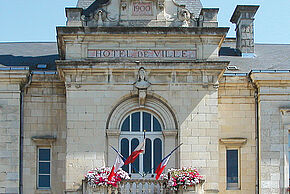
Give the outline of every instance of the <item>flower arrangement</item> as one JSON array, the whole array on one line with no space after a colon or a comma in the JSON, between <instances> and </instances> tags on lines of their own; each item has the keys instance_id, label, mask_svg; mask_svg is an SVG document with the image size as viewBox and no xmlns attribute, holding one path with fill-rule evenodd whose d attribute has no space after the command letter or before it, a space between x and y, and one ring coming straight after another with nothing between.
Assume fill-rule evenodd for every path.
<instances>
[{"instance_id":1,"label":"flower arrangement","mask_svg":"<svg viewBox=\"0 0 290 194\"><path fill-rule=\"evenodd\" d=\"M189 167L187 168L183 167L182 169L169 169L168 171L168 175L163 174L159 177L161 177L161 180L165 180L166 182L166 187L172 190L178 190L181 185L185 190L187 187L191 187L201 182L202 177L197 170L197 169Z\"/></svg>"},{"instance_id":2,"label":"flower arrangement","mask_svg":"<svg viewBox=\"0 0 290 194\"><path fill-rule=\"evenodd\" d=\"M114 176L110 182L108 179L108 177L111 171L111 168L106 167L102 167L100 168L96 168L92 170L88 171L89 172L85 175L85 179L91 187L95 188L98 187L104 187L111 186L116 187L118 186L117 183L122 180L126 179L130 179L129 174L121 169L116 172L116 176Z\"/></svg>"}]
</instances>

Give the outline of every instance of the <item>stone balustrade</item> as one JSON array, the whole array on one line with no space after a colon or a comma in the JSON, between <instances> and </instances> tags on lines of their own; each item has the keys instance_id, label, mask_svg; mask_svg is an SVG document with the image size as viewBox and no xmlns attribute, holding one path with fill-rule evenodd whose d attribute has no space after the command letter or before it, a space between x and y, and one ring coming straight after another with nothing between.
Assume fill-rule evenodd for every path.
<instances>
[{"instance_id":1,"label":"stone balustrade","mask_svg":"<svg viewBox=\"0 0 290 194\"><path fill-rule=\"evenodd\" d=\"M101 187L93 188L88 185L85 181L83 181L82 194L105 194L103 193L112 194L125 194L129 193L136 194L142 193L143 194L171 194L175 193L184 194L203 194L203 185L204 181L197 185L192 187L188 187L186 190L181 188L180 188L178 192L169 190L163 187L164 183L166 182L162 180L144 179L132 179L130 180L124 180L118 183L118 187Z\"/></svg>"}]
</instances>

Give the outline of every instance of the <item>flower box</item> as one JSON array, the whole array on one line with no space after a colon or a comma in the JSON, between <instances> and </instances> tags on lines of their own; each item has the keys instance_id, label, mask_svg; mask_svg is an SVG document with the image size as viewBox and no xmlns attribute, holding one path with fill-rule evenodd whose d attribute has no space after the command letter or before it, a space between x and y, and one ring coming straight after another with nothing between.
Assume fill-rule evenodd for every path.
<instances>
[{"instance_id":1,"label":"flower box","mask_svg":"<svg viewBox=\"0 0 290 194\"><path fill-rule=\"evenodd\" d=\"M178 193L199 193L199 190L203 190L201 189L197 189L202 186L197 186L198 184L202 182L202 177L197 170L197 169L189 167L188 168L184 167L180 169L169 169L167 175L162 174L161 179L166 180L165 184L167 189L178 191Z\"/></svg>"},{"instance_id":2,"label":"flower box","mask_svg":"<svg viewBox=\"0 0 290 194\"><path fill-rule=\"evenodd\" d=\"M89 186L95 189L96 190L109 187L118 187L118 182L119 182L126 179L130 179L129 174L121 169L116 172L116 176L113 177L109 182L108 178L111 171L111 168L103 167L99 168L96 168L92 170L88 171L88 172L85 176L85 182L87 182Z\"/></svg>"}]
</instances>

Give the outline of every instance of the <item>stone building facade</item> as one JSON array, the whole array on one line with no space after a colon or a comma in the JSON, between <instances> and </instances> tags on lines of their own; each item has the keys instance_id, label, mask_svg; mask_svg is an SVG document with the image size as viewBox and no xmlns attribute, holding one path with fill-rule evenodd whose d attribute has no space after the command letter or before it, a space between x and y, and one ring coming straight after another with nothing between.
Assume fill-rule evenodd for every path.
<instances>
[{"instance_id":1,"label":"stone building facade","mask_svg":"<svg viewBox=\"0 0 290 194\"><path fill-rule=\"evenodd\" d=\"M263 193L261 194L287 193L289 182L290 76L290 60L282 53L290 50L290 45L258 45L254 43L254 18L259 6L237 6L230 21L237 25L237 39L226 38L228 28L218 26L217 15L219 10L214 8L202 8L200 1L149 0L145 1L113 0L109 1L78 0L77 8L66 8L67 22L66 27L57 27L57 49L50 43L0 44L0 61L3 65L0 69L0 193L82 193L84 173L95 167L112 166L115 159L115 153L109 148L110 144L121 151L121 138L142 138L142 132L125 133L121 129L127 118L132 127L134 123L133 115L150 115L153 128L155 120L160 126L160 133L148 132L149 137L161 139L162 157L182 142L183 144L171 158L167 168L189 166L196 167L204 177L203 193L208 194L220 193L238 194ZM42 171L42 165L49 165L49 170ZM23 53L6 53L14 49ZM141 116L138 122L144 122Z\"/></svg>"}]
</instances>

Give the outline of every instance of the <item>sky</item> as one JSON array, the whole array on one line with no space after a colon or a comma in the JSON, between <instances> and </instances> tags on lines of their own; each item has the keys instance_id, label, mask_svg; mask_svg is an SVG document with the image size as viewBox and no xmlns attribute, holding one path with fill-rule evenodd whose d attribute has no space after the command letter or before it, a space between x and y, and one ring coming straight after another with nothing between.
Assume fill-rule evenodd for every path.
<instances>
[{"instance_id":1,"label":"sky","mask_svg":"<svg viewBox=\"0 0 290 194\"><path fill-rule=\"evenodd\" d=\"M66 21L65 14L65 7L75 7L78 0L0 0L0 42L47 42L56 41L56 35L55 26L64 26ZM237 4L244 5L261 5L256 15L255 26L255 43L262 43L285 44L290 44L290 0L202 0L203 6L209 8L220 8L218 18L220 27L230 27L230 30L228 34L229 37L235 37L235 26L229 22L232 14Z\"/></svg>"}]
</instances>

